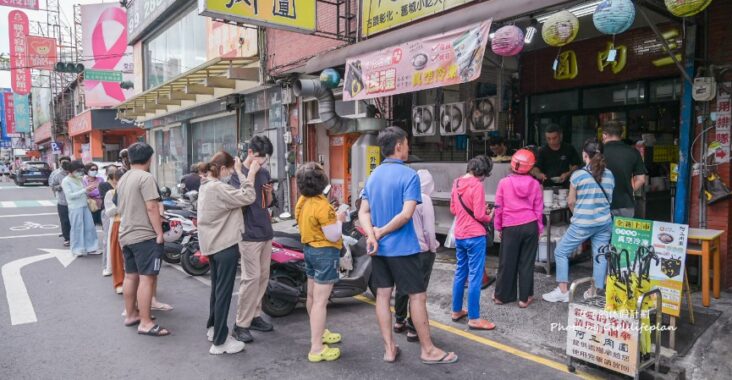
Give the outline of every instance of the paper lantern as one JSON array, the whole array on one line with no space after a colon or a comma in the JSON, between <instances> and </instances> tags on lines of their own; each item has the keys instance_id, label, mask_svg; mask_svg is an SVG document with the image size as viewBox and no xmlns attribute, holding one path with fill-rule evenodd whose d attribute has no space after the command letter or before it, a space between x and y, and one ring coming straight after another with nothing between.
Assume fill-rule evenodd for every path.
<instances>
[{"instance_id":1,"label":"paper lantern","mask_svg":"<svg viewBox=\"0 0 732 380\"><path fill-rule=\"evenodd\" d=\"M692 16L704 10L710 4L712 0L665 0L665 4L668 10L674 15L678 17L685 17Z\"/></svg>"},{"instance_id":2,"label":"paper lantern","mask_svg":"<svg viewBox=\"0 0 732 380\"><path fill-rule=\"evenodd\" d=\"M549 45L559 47L569 44L576 38L579 28L579 19L569 11L563 10L552 15L545 21L542 27L542 39Z\"/></svg>"},{"instance_id":3,"label":"paper lantern","mask_svg":"<svg viewBox=\"0 0 732 380\"><path fill-rule=\"evenodd\" d=\"M491 43L491 48L494 53L500 56L513 56L519 53L523 49L524 43L524 35L522 30L518 27L513 25L509 25L500 28L496 31Z\"/></svg>"},{"instance_id":4,"label":"paper lantern","mask_svg":"<svg viewBox=\"0 0 732 380\"><path fill-rule=\"evenodd\" d=\"M605 0L598 4L593 17L593 22L598 31L603 33L612 35L624 32L632 26L635 18L635 7L631 0Z\"/></svg>"},{"instance_id":5,"label":"paper lantern","mask_svg":"<svg viewBox=\"0 0 732 380\"><path fill-rule=\"evenodd\" d=\"M322 71L319 78L320 82L327 87L333 89L337 87L341 79L339 72L331 68L329 68Z\"/></svg>"}]
</instances>

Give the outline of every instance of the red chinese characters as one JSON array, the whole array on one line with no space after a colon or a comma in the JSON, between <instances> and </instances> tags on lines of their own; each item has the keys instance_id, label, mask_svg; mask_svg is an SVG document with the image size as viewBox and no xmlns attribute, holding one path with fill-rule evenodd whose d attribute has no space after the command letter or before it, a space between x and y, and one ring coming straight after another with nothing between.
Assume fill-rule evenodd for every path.
<instances>
[{"instance_id":1,"label":"red chinese characters","mask_svg":"<svg viewBox=\"0 0 732 380\"><path fill-rule=\"evenodd\" d=\"M9 13L8 19L9 31L10 60L11 72L11 87L16 94L23 95L29 95L32 84L31 79L31 72L27 65L27 39L29 32L29 23L27 15L23 12L18 10L14 10Z\"/></svg>"}]
</instances>

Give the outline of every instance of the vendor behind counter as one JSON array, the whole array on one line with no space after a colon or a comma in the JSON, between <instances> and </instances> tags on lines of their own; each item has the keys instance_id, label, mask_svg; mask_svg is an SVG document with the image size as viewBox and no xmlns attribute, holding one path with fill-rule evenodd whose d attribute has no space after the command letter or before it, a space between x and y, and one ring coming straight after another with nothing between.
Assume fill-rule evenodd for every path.
<instances>
[{"instance_id":1,"label":"vendor behind counter","mask_svg":"<svg viewBox=\"0 0 732 380\"><path fill-rule=\"evenodd\" d=\"M569 179L572 172L582 165L581 158L573 146L562 141L563 136L561 128L555 124L550 124L545 131L545 136L547 143L540 148L537 154L537 162L532 172L535 177L541 181L544 186L560 186L565 188L569 187Z\"/></svg>"}]
</instances>

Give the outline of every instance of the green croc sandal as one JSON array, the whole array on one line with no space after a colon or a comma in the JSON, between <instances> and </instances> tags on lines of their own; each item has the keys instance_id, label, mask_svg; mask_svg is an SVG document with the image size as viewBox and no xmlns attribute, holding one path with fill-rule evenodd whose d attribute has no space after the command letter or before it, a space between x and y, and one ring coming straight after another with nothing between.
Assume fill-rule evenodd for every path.
<instances>
[{"instance_id":1,"label":"green croc sandal","mask_svg":"<svg viewBox=\"0 0 732 380\"><path fill-rule=\"evenodd\" d=\"M327 329L325 329L322 338L322 343L327 344L331 344L340 343L342 339L342 335L339 333L335 333L331 332Z\"/></svg>"},{"instance_id":2,"label":"green croc sandal","mask_svg":"<svg viewBox=\"0 0 732 380\"><path fill-rule=\"evenodd\" d=\"M325 345L323 351L317 354L308 353L308 360L311 362L332 361L336 360L340 357L341 353L339 348L331 348Z\"/></svg>"}]
</instances>

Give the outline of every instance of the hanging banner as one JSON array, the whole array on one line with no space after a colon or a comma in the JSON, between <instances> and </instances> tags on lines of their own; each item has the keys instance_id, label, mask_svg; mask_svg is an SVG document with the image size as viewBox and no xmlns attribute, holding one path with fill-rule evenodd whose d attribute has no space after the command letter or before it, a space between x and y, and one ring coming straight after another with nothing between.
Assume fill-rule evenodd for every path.
<instances>
[{"instance_id":1,"label":"hanging banner","mask_svg":"<svg viewBox=\"0 0 732 380\"><path fill-rule=\"evenodd\" d=\"M316 31L316 0L259 0L255 1L245 0L198 0L198 10L200 15L242 23L250 24L279 29L311 33Z\"/></svg>"},{"instance_id":2,"label":"hanging banner","mask_svg":"<svg viewBox=\"0 0 732 380\"><path fill-rule=\"evenodd\" d=\"M27 60L27 66L33 69L40 70L54 70L54 66L58 60L56 39L36 36L27 36L27 49L28 53Z\"/></svg>"},{"instance_id":3,"label":"hanging banner","mask_svg":"<svg viewBox=\"0 0 732 380\"><path fill-rule=\"evenodd\" d=\"M10 138L7 134L6 128L5 109L5 100L3 94L10 91L10 89L1 88L0 91L0 143L10 142ZM0 146L5 147L1 145L0 145Z\"/></svg>"},{"instance_id":4,"label":"hanging banner","mask_svg":"<svg viewBox=\"0 0 732 380\"><path fill-rule=\"evenodd\" d=\"M122 71L124 80L134 81L132 47L127 46L127 16L124 8L119 7L117 3L81 5L82 23L82 46L86 56L93 57L84 62L86 68L91 70ZM132 96L133 90L122 90L119 81L84 80L85 103L89 107L108 107L115 106Z\"/></svg>"},{"instance_id":5,"label":"hanging banner","mask_svg":"<svg viewBox=\"0 0 732 380\"><path fill-rule=\"evenodd\" d=\"M651 289L659 288L662 293L663 313L676 317L680 316L687 242L689 230L688 225L676 224L654 221L619 217L614 219L614 225L611 242L619 252L624 249L628 251L632 266L639 246L653 246L655 253L658 257L658 261L651 260L649 274ZM627 267L625 260L621 254L621 267Z\"/></svg>"},{"instance_id":6,"label":"hanging banner","mask_svg":"<svg viewBox=\"0 0 732 380\"><path fill-rule=\"evenodd\" d=\"M15 124L15 133L31 133L31 127L30 123L31 115L29 99L28 95L22 95L14 94L13 99L15 110L14 114Z\"/></svg>"},{"instance_id":7,"label":"hanging banner","mask_svg":"<svg viewBox=\"0 0 732 380\"><path fill-rule=\"evenodd\" d=\"M471 2L475 0L393 0L389 1L375 0L364 0L362 8L362 30L365 36L369 36L416 20L440 13Z\"/></svg>"},{"instance_id":8,"label":"hanging banner","mask_svg":"<svg viewBox=\"0 0 732 380\"><path fill-rule=\"evenodd\" d=\"M14 95L12 92L6 92L2 94L4 99L5 123L5 129L6 135L10 136L16 133L15 128L15 118Z\"/></svg>"},{"instance_id":9,"label":"hanging banner","mask_svg":"<svg viewBox=\"0 0 732 380\"><path fill-rule=\"evenodd\" d=\"M50 88L45 88L37 87L32 89L32 101L33 125L33 129L35 130L42 126L43 124L51 121L51 97L52 97Z\"/></svg>"},{"instance_id":10,"label":"hanging banner","mask_svg":"<svg viewBox=\"0 0 732 380\"><path fill-rule=\"evenodd\" d=\"M490 30L491 19L480 23L384 49L368 54L348 59L346 63L343 97L343 101L359 100L393 95L468 82L476 79L480 76L484 54Z\"/></svg>"},{"instance_id":11,"label":"hanging banner","mask_svg":"<svg viewBox=\"0 0 732 380\"><path fill-rule=\"evenodd\" d=\"M39 10L39 4L38 0L0 0L0 6L5 6L17 8L21 8L35 10Z\"/></svg>"},{"instance_id":12,"label":"hanging banner","mask_svg":"<svg viewBox=\"0 0 732 380\"><path fill-rule=\"evenodd\" d=\"M730 161L730 139L732 123L732 104L730 94L723 90L723 88L730 88L732 82L727 82L718 87L717 102L717 119L715 125L715 138L717 149L714 151L715 163L725 163ZM710 143L710 148L713 146Z\"/></svg>"},{"instance_id":13,"label":"hanging banner","mask_svg":"<svg viewBox=\"0 0 732 380\"><path fill-rule=\"evenodd\" d=\"M29 23L27 15L23 12L18 10L13 10L8 14L10 56L11 78L11 85L13 92L22 95L28 95L32 86L31 71L27 64L27 39L29 32Z\"/></svg>"}]
</instances>

